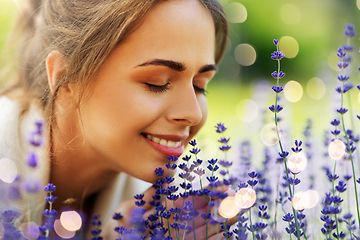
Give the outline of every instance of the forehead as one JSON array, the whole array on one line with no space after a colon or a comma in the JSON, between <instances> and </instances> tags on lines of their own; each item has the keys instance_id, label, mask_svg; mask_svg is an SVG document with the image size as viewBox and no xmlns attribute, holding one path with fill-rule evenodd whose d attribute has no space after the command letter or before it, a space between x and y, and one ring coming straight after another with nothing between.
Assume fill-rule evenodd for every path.
<instances>
[{"instance_id":1,"label":"forehead","mask_svg":"<svg viewBox=\"0 0 360 240\"><path fill-rule=\"evenodd\" d=\"M145 61L150 58L169 59L182 62L186 62L191 59L194 61L201 61L201 64L209 64L214 63L215 41L215 28L212 16L204 6L198 0L172 0L160 2L154 6L144 18L139 27L133 32L122 42L118 46L115 50L115 52L121 51L121 54L128 57L129 62L134 61Z\"/></svg>"}]
</instances>

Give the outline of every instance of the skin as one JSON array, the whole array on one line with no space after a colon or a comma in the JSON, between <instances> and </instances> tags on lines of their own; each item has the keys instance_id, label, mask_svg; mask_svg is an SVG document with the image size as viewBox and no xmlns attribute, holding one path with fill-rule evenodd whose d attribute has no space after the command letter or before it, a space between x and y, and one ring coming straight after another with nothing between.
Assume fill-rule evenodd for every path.
<instances>
[{"instance_id":1,"label":"skin","mask_svg":"<svg viewBox=\"0 0 360 240\"><path fill-rule=\"evenodd\" d=\"M77 85L68 83L60 88L56 101L56 116L58 128L54 130L53 143L54 156L51 172L51 182L57 186L57 200L54 207L68 198L82 199L101 190L121 171L148 182L154 182L157 178L154 173L155 168L162 167L168 162L167 155L152 146L143 135L149 134L182 142L183 147L190 141L203 125L207 116L207 97L202 93L215 73L216 69L214 57L215 47L215 29L213 19L201 3L194 0L188 1L165 1L158 4L151 10L139 27L114 49L93 81L94 85L88 90L90 95L78 105ZM50 86L52 90L66 65L59 52L51 52L46 60ZM130 203L123 202L117 210L127 210ZM207 203L200 201L197 208L203 208ZM204 222L198 221L199 229L204 228ZM114 232L111 225L108 232Z\"/></svg>"}]
</instances>

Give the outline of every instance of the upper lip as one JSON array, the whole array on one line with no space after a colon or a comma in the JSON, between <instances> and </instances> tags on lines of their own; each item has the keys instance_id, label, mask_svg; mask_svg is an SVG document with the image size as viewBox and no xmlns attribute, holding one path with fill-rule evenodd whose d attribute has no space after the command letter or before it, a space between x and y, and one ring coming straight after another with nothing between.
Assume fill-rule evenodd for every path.
<instances>
[{"instance_id":1,"label":"upper lip","mask_svg":"<svg viewBox=\"0 0 360 240\"><path fill-rule=\"evenodd\" d=\"M189 136L188 134L179 134L169 135L161 134L157 134L145 133L144 131L145 138L147 134L148 135L152 135L150 136L155 137L169 141L178 142L182 142L186 140Z\"/></svg>"}]
</instances>

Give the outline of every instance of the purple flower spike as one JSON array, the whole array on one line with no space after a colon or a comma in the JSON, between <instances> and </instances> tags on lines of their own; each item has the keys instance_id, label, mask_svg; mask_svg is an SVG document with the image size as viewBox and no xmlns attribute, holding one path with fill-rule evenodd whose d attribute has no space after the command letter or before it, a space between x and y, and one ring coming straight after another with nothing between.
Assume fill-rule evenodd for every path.
<instances>
[{"instance_id":1,"label":"purple flower spike","mask_svg":"<svg viewBox=\"0 0 360 240\"><path fill-rule=\"evenodd\" d=\"M349 110L345 108L339 108L341 109L337 109L337 112L343 115L344 114Z\"/></svg>"},{"instance_id":2,"label":"purple flower spike","mask_svg":"<svg viewBox=\"0 0 360 240\"><path fill-rule=\"evenodd\" d=\"M276 60L281 60L284 56L285 58L285 53L284 55L283 51L273 51L275 52L271 53L271 59Z\"/></svg>"},{"instance_id":3,"label":"purple flower spike","mask_svg":"<svg viewBox=\"0 0 360 240\"><path fill-rule=\"evenodd\" d=\"M343 51L343 48L338 48L337 55L339 58L342 58L346 56L346 52Z\"/></svg>"},{"instance_id":4,"label":"purple flower spike","mask_svg":"<svg viewBox=\"0 0 360 240\"><path fill-rule=\"evenodd\" d=\"M357 117L360 121L360 116L358 115L357 116Z\"/></svg>"},{"instance_id":5,"label":"purple flower spike","mask_svg":"<svg viewBox=\"0 0 360 240\"><path fill-rule=\"evenodd\" d=\"M44 187L44 191L48 192L52 192L56 191L56 186L54 184L50 183L47 183L49 184Z\"/></svg>"},{"instance_id":6,"label":"purple flower spike","mask_svg":"<svg viewBox=\"0 0 360 240\"><path fill-rule=\"evenodd\" d=\"M295 140L295 145L299 147L302 145L302 141L299 141Z\"/></svg>"},{"instance_id":7,"label":"purple flower spike","mask_svg":"<svg viewBox=\"0 0 360 240\"><path fill-rule=\"evenodd\" d=\"M217 141L220 143L227 144L229 142L230 138L219 138L221 139Z\"/></svg>"},{"instance_id":8,"label":"purple flower spike","mask_svg":"<svg viewBox=\"0 0 360 240\"><path fill-rule=\"evenodd\" d=\"M57 213L57 211L53 209L50 211L47 209L45 209L43 213L44 216L48 217L52 217L56 215Z\"/></svg>"},{"instance_id":9,"label":"purple flower spike","mask_svg":"<svg viewBox=\"0 0 360 240\"><path fill-rule=\"evenodd\" d=\"M271 74L272 77L281 79L282 78L285 76L285 72L284 74L281 70L278 75L277 71L275 71L272 73Z\"/></svg>"},{"instance_id":10,"label":"purple flower spike","mask_svg":"<svg viewBox=\"0 0 360 240\"><path fill-rule=\"evenodd\" d=\"M37 167L37 155L33 152L31 152L28 157L28 161L27 162L28 166L33 168Z\"/></svg>"},{"instance_id":11,"label":"purple flower spike","mask_svg":"<svg viewBox=\"0 0 360 240\"><path fill-rule=\"evenodd\" d=\"M42 137L43 136L41 136L37 133L36 132L32 132L31 134L30 132L29 141L29 142L32 146L37 147L41 146L43 142Z\"/></svg>"},{"instance_id":12,"label":"purple flower spike","mask_svg":"<svg viewBox=\"0 0 360 240\"><path fill-rule=\"evenodd\" d=\"M349 64L345 62L341 63L339 63L337 64L338 68L343 69L345 69Z\"/></svg>"},{"instance_id":13,"label":"purple flower spike","mask_svg":"<svg viewBox=\"0 0 360 240\"><path fill-rule=\"evenodd\" d=\"M345 27L344 35L348 37L354 37L355 35L354 26L350 24L346 24Z\"/></svg>"},{"instance_id":14,"label":"purple flower spike","mask_svg":"<svg viewBox=\"0 0 360 240\"><path fill-rule=\"evenodd\" d=\"M227 129L224 125L223 123L219 123L215 126L216 128L216 132L218 133L222 133Z\"/></svg>"},{"instance_id":15,"label":"purple flower spike","mask_svg":"<svg viewBox=\"0 0 360 240\"><path fill-rule=\"evenodd\" d=\"M343 90L341 87L339 87L335 89L338 93L346 93L349 89L345 87L344 88Z\"/></svg>"},{"instance_id":16,"label":"purple flower spike","mask_svg":"<svg viewBox=\"0 0 360 240\"><path fill-rule=\"evenodd\" d=\"M46 202L51 203L52 203L56 201L57 197L53 196L48 196L50 197L45 197Z\"/></svg>"},{"instance_id":17,"label":"purple flower spike","mask_svg":"<svg viewBox=\"0 0 360 240\"><path fill-rule=\"evenodd\" d=\"M279 86L273 86L272 89L277 93L279 93L283 91L283 87Z\"/></svg>"},{"instance_id":18,"label":"purple flower spike","mask_svg":"<svg viewBox=\"0 0 360 240\"><path fill-rule=\"evenodd\" d=\"M278 45L278 40L276 39L274 39L273 42L275 45Z\"/></svg>"},{"instance_id":19,"label":"purple flower spike","mask_svg":"<svg viewBox=\"0 0 360 240\"><path fill-rule=\"evenodd\" d=\"M345 81L349 79L349 76L344 75L341 75L337 76L338 80L341 81Z\"/></svg>"},{"instance_id":20,"label":"purple flower spike","mask_svg":"<svg viewBox=\"0 0 360 240\"><path fill-rule=\"evenodd\" d=\"M226 151L225 152L230 150L231 146L227 145L226 146L222 146L218 148L222 151Z\"/></svg>"},{"instance_id":21,"label":"purple flower spike","mask_svg":"<svg viewBox=\"0 0 360 240\"><path fill-rule=\"evenodd\" d=\"M279 112L284 108L279 105L276 106L276 109L274 105L273 105L269 107L270 111L278 113Z\"/></svg>"},{"instance_id":22,"label":"purple flower spike","mask_svg":"<svg viewBox=\"0 0 360 240\"><path fill-rule=\"evenodd\" d=\"M248 176L251 178L256 178L258 176L258 172L257 174L254 170L253 172L248 173Z\"/></svg>"},{"instance_id":23,"label":"purple flower spike","mask_svg":"<svg viewBox=\"0 0 360 240\"><path fill-rule=\"evenodd\" d=\"M155 173L158 177L159 177L163 176L164 172L164 170L160 167L161 168L156 168Z\"/></svg>"},{"instance_id":24,"label":"purple flower spike","mask_svg":"<svg viewBox=\"0 0 360 240\"><path fill-rule=\"evenodd\" d=\"M281 153L279 153L279 155L280 157L285 158L289 155L289 152L285 151Z\"/></svg>"},{"instance_id":25,"label":"purple flower spike","mask_svg":"<svg viewBox=\"0 0 360 240\"><path fill-rule=\"evenodd\" d=\"M335 118L332 122L331 120L331 125L336 126L338 126L340 123L340 121L336 119Z\"/></svg>"},{"instance_id":26,"label":"purple flower spike","mask_svg":"<svg viewBox=\"0 0 360 240\"><path fill-rule=\"evenodd\" d=\"M343 48L345 51L353 51L354 49L355 48L351 45L344 45Z\"/></svg>"},{"instance_id":27,"label":"purple flower spike","mask_svg":"<svg viewBox=\"0 0 360 240\"><path fill-rule=\"evenodd\" d=\"M119 220L123 218L122 214L120 213L114 213L112 217L112 219L117 220Z\"/></svg>"},{"instance_id":28,"label":"purple flower spike","mask_svg":"<svg viewBox=\"0 0 360 240\"><path fill-rule=\"evenodd\" d=\"M169 161L174 162L178 160L178 157L171 155L173 156L169 156L167 157Z\"/></svg>"},{"instance_id":29,"label":"purple flower spike","mask_svg":"<svg viewBox=\"0 0 360 240\"><path fill-rule=\"evenodd\" d=\"M275 78L277 78L278 74L277 75L277 71L275 71L271 73L271 76Z\"/></svg>"},{"instance_id":30,"label":"purple flower spike","mask_svg":"<svg viewBox=\"0 0 360 240\"><path fill-rule=\"evenodd\" d=\"M194 139L190 141L189 144L194 147L197 145L196 139Z\"/></svg>"}]
</instances>

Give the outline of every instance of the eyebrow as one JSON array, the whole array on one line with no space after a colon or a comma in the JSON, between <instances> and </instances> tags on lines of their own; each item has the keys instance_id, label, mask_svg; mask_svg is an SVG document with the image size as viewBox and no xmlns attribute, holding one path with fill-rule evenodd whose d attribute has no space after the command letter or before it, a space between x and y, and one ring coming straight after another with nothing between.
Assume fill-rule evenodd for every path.
<instances>
[{"instance_id":1,"label":"eyebrow","mask_svg":"<svg viewBox=\"0 0 360 240\"><path fill-rule=\"evenodd\" d=\"M160 66L164 66L176 71L181 72L185 70L186 70L186 65L183 63L170 60L158 59L155 59L148 61L137 66L138 67L142 67L151 65ZM217 66L214 64L209 64L201 67L198 73L203 73L209 71L217 71Z\"/></svg>"}]
</instances>

